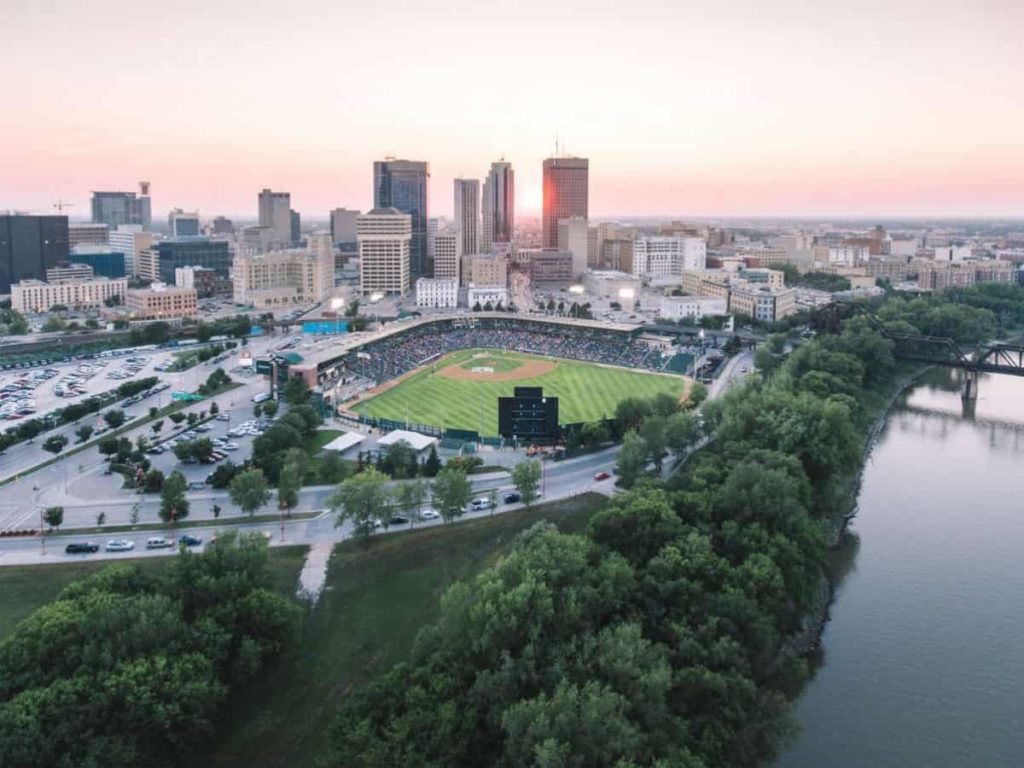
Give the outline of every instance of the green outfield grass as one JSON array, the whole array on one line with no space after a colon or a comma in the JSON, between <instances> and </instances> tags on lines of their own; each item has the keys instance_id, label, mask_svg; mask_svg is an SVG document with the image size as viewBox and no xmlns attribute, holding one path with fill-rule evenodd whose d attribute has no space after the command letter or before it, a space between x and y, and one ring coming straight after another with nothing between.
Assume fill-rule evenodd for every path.
<instances>
[{"instance_id":1,"label":"green outfield grass","mask_svg":"<svg viewBox=\"0 0 1024 768\"><path fill-rule=\"evenodd\" d=\"M613 416L618 401L630 396L651 397L663 391L681 397L686 382L683 377L647 373L625 368L609 367L559 359L555 370L539 376L511 381L479 381L455 380L439 376L434 373L452 364L471 369L475 365L493 365L495 372L508 372L531 360L551 360L547 358L489 350L462 350L424 368L396 386L354 406L353 411L368 417L383 418L455 429L481 430L484 435L497 435L497 397L512 395L515 386L542 386L545 394L559 398L559 419L562 424L591 421ZM475 361L473 355L487 353Z\"/></svg>"}]
</instances>

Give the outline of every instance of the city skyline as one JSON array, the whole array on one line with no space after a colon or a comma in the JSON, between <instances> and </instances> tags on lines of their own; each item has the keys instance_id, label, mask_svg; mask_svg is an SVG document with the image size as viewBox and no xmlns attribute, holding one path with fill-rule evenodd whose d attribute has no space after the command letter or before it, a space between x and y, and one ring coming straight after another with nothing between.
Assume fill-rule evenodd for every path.
<instances>
[{"instance_id":1,"label":"city skyline","mask_svg":"<svg viewBox=\"0 0 1024 768\"><path fill-rule=\"evenodd\" d=\"M368 210L372 202L372 162L387 156L419 158L431 164L437 215L450 215L452 178L482 178L492 160L504 156L517 169L517 211L529 217L540 213L541 160L554 154L556 136L569 154L591 158L591 216L1011 215L1024 209L1024 106L1018 96L1024 81L1024 55L1014 36L1024 25L1024 8L1001 1L860 0L841 8L699 0L685 7L644 0L625 11L613 3L572 0L536 7L475 6L467 3L342 7L314 1L289 11L288 24L279 24L278 6L261 0L212 8L194 1L126 16L105 0L86 6L60 0L45 7L19 3L7 13L0 62L12 77L0 131L9 152L0 179L0 207L47 213L58 199L73 201L72 217L84 217L91 189L134 189L138 179L151 180L157 213L175 208L235 216L253 213L252 192L266 187L291 191L295 209L315 217L339 206ZM467 94L483 94L492 80L503 88L463 110L447 110L436 85L456 81ZM380 85L422 65L422 88L404 88L400 98L381 99ZM301 108L302 119L265 107L268 92L276 90ZM548 88L547 76L570 61L577 78ZM391 56L374 55L374 30L389 29ZM516 57L487 56L495 39L515 47ZM187 98L163 103L187 81ZM132 120L110 120L130 108ZM229 41L210 30L231 30Z\"/></svg>"}]
</instances>

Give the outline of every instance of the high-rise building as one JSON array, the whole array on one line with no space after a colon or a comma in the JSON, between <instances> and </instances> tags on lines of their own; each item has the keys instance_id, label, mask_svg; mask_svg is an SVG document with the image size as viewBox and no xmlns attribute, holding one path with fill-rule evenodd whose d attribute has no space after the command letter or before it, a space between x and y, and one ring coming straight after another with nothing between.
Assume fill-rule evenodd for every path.
<instances>
[{"instance_id":1,"label":"high-rise building","mask_svg":"<svg viewBox=\"0 0 1024 768\"><path fill-rule=\"evenodd\" d=\"M432 276L432 268L428 254L429 185L430 171L428 162L389 158L374 163L374 209L395 208L398 212L410 215L411 235L409 268L412 279Z\"/></svg>"},{"instance_id":2,"label":"high-rise building","mask_svg":"<svg viewBox=\"0 0 1024 768\"><path fill-rule=\"evenodd\" d=\"M47 269L67 259L69 249L68 216L34 216L14 214L0 215L0 293L8 294L11 284L24 280L44 280Z\"/></svg>"},{"instance_id":3,"label":"high-rise building","mask_svg":"<svg viewBox=\"0 0 1024 768\"><path fill-rule=\"evenodd\" d=\"M575 217L588 218L589 161L585 158L559 157L544 159L543 164L543 186L542 243L545 248L556 248L558 236L557 227L560 220Z\"/></svg>"},{"instance_id":4,"label":"high-rise building","mask_svg":"<svg viewBox=\"0 0 1024 768\"><path fill-rule=\"evenodd\" d=\"M330 212L330 232L333 243L341 245L357 243L357 229L356 220L360 213L358 210L350 210L342 207L334 209Z\"/></svg>"},{"instance_id":5,"label":"high-rise building","mask_svg":"<svg viewBox=\"0 0 1024 768\"><path fill-rule=\"evenodd\" d=\"M480 252L490 252L497 243L507 244L512 243L514 231L514 173L511 164L503 160L492 163L483 187L482 208L483 214L482 219Z\"/></svg>"},{"instance_id":6,"label":"high-rise building","mask_svg":"<svg viewBox=\"0 0 1024 768\"><path fill-rule=\"evenodd\" d=\"M291 208L290 213L290 230L291 244L295 244L301 242L301 217L299 212Z\"/></svg>"},{"instance_id":7,"label":"high-rise building","mask_svg":"<svg viewBox=\"0 0 1024 768\"><path fill-rule=\"evenodd\" d=\"M109 237L110 229L106 223L80 223L69 223L69 247L73 248L77 245L82 244L91 244L101 245L109 243Z\"/></svg>"},{"instance_id":8,"label":"high-rise building","mask_svg":"<svg viewBox=\"0 0 1024 768\"><path fill-rule=\"evenodd\" d=\"M274 192L266 188L258 194L259 219L258 226L268 228L267 238L270 248L284 248L292 243L292 220L290 202L290 193L284 192Z\"/></svg>"},{"instance_id":9,"label":"high-rise building","mask_svg":"<svg viewBox=\"0 0 1024 768\"><path fill-rule=\"evenodd\" d=\"M571 252L573 256L572 270L574 279L580 279L586 274L588 263L588 221L580 216L567 219L563 219L558 222L557 246L559 250Z\"/></svg>"},{"instance_id":10,"label":"high-rise building","mask_svg":"<svg viewBox=\"0 0 1024 768\"><path fill-rule=\"evenodd\" d=\"M232 220L222 216L216 216L210 226L210 233L216 235L229 235L234 234L235 229Z\"/></svg>"},{"instance_id":11,"label":"high-rise building","mask_svg":"<svg viewBox=\"0 0 1024 768\"><path fill-rule=\"evenodd\" d=\"M228 242L224 240L215 240L204 237L193 237L156 242L140 259L141 264L146 265L146 269L139 268L139 275L145 279L157 280L170 284L174 283L176 268L188 266L204 267L215 270L219 278L225 280L229 277L232 260Z\"/></svg>"},{"instance_id":12,"label":"high-rise building","mask_svg":"<svg viewBox=\"0 0 1024 768\"><path fill-rule=\"evenodd\" d=\"M434 277L440 279L453 279L458 281L460 277L460 268L463 251L463 231L455 226L451 226L439 231L434 238Z\"/></svg>"},{"instance_id":13,"label":"high-rise building","mask_svg":"<svg viewBox=\"0 0 1024 768\"><path fill-rule=\"evenodd\" d=\"M454 215L455 225L461 233L461 253L478 253L480 249L480 185L478 180L457 178L454 182ZM437 268L435 264L435 276L437 276Z\"/></svg>"},{"instance_id":14,"label":"high-rise building","mask_svg":"<svg viewBox=\"0 0 1024 768\"><path fill-rule=\"evenodd\" d=\"M428 257L429 263L433 264L434 256L434 248L435 238L441 225L440 219L436 217L431 217L428 221L428 227L427 231L428 241Z\"/></svg>"},{"instance_id":15,"label":"high-rise building","mask_svg":"<svg viewBox=\"0 0 1024 768\"><path fill-rule=\"evenodd\" d=\"M327 300L334 292L334 254L327 233L322 233L326 248L316 234L310 237L317 240L311 247L278 251L263 255L252 255L240 253L234 258L233 275L234 302L262 308L291 304L306 304Z\"/></svg>"},{"instance_id":16,"label":"high-rise building","mask_svg":"<svg viewBox=\"0 0 1024 768\"><path fill-rule=\"evenodd\" d=\"M109 237L110 247L124 254L125 268L125 274L130 277L138 274L139 255L151 247L154 239L153 232L144 232L141 225L120 225L117 230L111 232Z\"/></svg>"},{"instance_id":17,"label":"high-rise building","mask_svg":"<svg viewBox=\"0 0 1024 768\"><path fill-rule=\"evenodd\" d=\"M69 263L87 265L92 269L94 276L112 278L126 277L125 254L112 246L104 245L85 244L76 246L71 252L68 258Z\"/></svg>"},{"instance_id":18,"label":"high-rise building","mask_svg":"<svg viewBox=\"0 0 1024 768\"><path fill-rule=\"evenodd\" d=\"M178 237L199 236L200 232L199 214L198 211L187 212L179 208L173 208L168 215L168 222L170 237L174 238Z\"/></svg>"},{"instance_id":19,"label":"high-rise building","mask_svg":"<svg viewBox=\"0 0 1024 768\"><path fill-rule=\"evenodd\" d=\"M100 191L92 192L92 223L106 223L111 231L121 225L130 224L139 225L146 229L151 227L151 206L148 182L140 182L140 194L132 192L114 192Z\"/></svg>"},{"instance_id":20,"label":"high-rise building","mask_svg":"<svg viewBox=\"0 0 1024 768\"><path fill-rule=\"evenodd\" d=\"M391 207L376 208L358 217L357 222L358 249L360 262L360 292L364 295L377 293L405 295L409 291L412 232L412 215Z\"/></svg>"}]
</instances>

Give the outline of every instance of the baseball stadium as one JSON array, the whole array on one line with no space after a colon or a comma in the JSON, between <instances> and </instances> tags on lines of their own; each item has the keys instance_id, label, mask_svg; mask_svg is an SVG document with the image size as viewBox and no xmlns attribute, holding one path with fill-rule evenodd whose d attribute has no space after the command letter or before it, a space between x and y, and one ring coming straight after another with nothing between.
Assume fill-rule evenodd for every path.
<instances>
[{"instance_id":1,"label":"baseball stadium","mask_svg":"<svg viewBox=\"0 0 1024 768\"><path fill-rule=\"evenodd\" d=\"M560 424L575 424L613 417L617 403L629 396L649 397L664 392L683 399L690 381L682 375L693 361L689 356L671 355L644 343L638 326L544 317L526 318L490 313L482 315L425 319L393 325L360 339L350 337L328 358L318 363L316 376L332 406L343 414L391 428L399 425L440 434L451 431L472 432L484 437L498 435L497 398L511 396L516 387L542 387L545 396L560 399Z\"/></svg>"}]
</instances>

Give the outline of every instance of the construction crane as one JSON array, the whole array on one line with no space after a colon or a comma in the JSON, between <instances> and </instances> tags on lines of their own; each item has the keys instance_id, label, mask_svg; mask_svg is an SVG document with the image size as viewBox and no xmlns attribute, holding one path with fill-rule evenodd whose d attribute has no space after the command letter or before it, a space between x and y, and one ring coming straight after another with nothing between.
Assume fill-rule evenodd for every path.
<instances>
[{"instance_id":1,"label":"construction crane","mask_svg":"<svg viewBox=\"0 0 1024 768\"><path fill-rule=\"evenodd\" d=\"M55 203L53 204L53 208L57 209L59 213L63 213L63 209L74 206L75 204L70 202L66 202L60 199Z\"/></svg>"}]
</instances>

